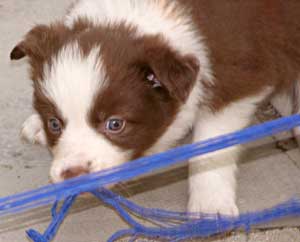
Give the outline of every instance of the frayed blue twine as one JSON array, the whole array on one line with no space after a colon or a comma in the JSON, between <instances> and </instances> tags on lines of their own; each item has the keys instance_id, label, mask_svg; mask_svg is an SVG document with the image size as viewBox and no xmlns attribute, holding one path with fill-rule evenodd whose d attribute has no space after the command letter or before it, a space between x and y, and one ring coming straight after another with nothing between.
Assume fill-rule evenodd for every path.
<instances>
[{"instance_id":1,"label":"frayed blue twine","mask_svg":"<svg viewBox=\"0 0 300 242\"><path fill-rule=\"evenodd\" d=\"M178 212L174 212L158 209L144 208L106 189L102 188L97 191L92 192L92 194L103 201L107 205L114 209L128 224L132 228L118 231L106 241L113 242L126 237L130 237L133 242L139 237L151 239L162 239L170 241L182 241L195 238L205 238L216 235L235 230L245 230L247 233L251 227L283 218L294 216L300 216L300 199L294 199L279 205L273 208L257 212L242 214L237 217L233 217L204 214L193 214ZM74 200L65 200L63 206L68 209L61 209L57 218L55 218L45 233L42 235L33 230L27 232L28 236L35 242L49 242L55 235L62 221L65 217ZM142 218L152 223L153 227L145 226L139 222L137 218Z\"/></svg>"},{"instance_id":2,"label":"frayed blue twine","mask_svg":"<svg viewBox=\"0 0 300 242\"><path fill-rule=\"evenodd\" d=\"M112 236L108 241L111 242L128 235L132 241L141 236L155 239L159 238L171 241L181 241L192 238L203 238L233 230L239 229L243 229L249 232L254 225L273 221L281 218L300 215L300 203L298 199L294 199L270 209L259 212L247 213L235 218L212 215L179 213L156 209L143 208L112 192L103 188L98 188L111 184L126 181L135 177L179 163L191 158L236 145L252 141L300 126L300 115L294 115L289 117L284 118L251 127L237 132L201 142L176 148L163 153L138 159L115 168L84 176L72 179L59 184L50 185L31 191L3 198L0 199L0 217L10 214L14 214L25 211L55 202L57 200L52 209L52 221L50 225L43 235L33 230L27 232L29 238L36 242L48 242L52 240L57 232L59 227L75 200L78 194L85 192L90 192L95 196L114 209L124 218L129 225L130 229L119 231ZM153 227L147 227L137 221L136 217L143 218L153 222ZM58 201L65 200L58 212Z\"/></svg>"},{"instance_id":3,"label":"frayed blue twine","mask_svg":"<svg viewBox=\"0 0 300 242\"><path fill-rule=\"evenodd\" d=\"M52 213L52 221L51 223L43 235L42 235L34 230L30 230L28 231L27 232L28 237L32 239L32 241L37 242L47 242L52 241L56 234L59 228L69 211L71 207L75 201L77 197L77 194L66 199L61 207L59 213L57 210L58 205L58 201L54 204L51 211Z\"/></svg>"}]
</instances>

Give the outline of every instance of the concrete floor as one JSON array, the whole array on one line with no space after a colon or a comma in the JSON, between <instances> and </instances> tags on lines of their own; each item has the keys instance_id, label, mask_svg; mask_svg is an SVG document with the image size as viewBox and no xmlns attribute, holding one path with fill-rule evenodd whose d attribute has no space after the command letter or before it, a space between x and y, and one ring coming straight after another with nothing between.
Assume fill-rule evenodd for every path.
<instances>
[{"instance_id":1,"label":"concrete floor","mask_svg":"<svg viewBox=\"0 0 300 242\"><path fill-rule=\"evenodd\" d=\"M31 84L26 73L27 67L25 61L11 63L8 58L10 51L26 32L36 23L47 23L51 20L61 17L71 0L54 0L50 1L30 0L0 0L0 27L2 35L0 37L0 124L0 197L39 187L48 183L48 172L51 159L47 151L41 148L29 146L22 144L18 137L19 130L23 121L31 112ZM271 137L249 145L249 150L244 156L239 175L239 193L238 204L242 212L270 207L295 195L300 195L300 154L294 142L290 138L289 132L276 137ZM81 198L63 225L57 237L54 242L85 242L104 241L117 229L127 227L112 211L99 205L97 201L91 198ZM152 179L145 179L129 184L128 188L133 200L144 206L165 208L174 210L183 209L186 202L186 167L167 173L162 180L167 181L162 187L158 187ZM29 228L44 230L49 221L49 208L43 208L18 216L14 216L0 220L0 242L20 242L27 241L24 231ZM222 238L211 238L209 242L249 242L300 242L299 220L287 220L271 225L275 229L269 230L256 230L247 236L243 234L235 234ZM268 118L268 114L264 113L258 116L261 121ZM285 140L279 143L278 140Z\"/></svg>"}]
</instances>

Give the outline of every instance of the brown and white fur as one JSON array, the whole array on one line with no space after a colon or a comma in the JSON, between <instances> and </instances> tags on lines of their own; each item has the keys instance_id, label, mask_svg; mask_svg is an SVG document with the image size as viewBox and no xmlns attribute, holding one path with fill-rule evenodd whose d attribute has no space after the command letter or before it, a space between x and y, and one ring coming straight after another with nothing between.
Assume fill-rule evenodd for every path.
<instances>
[{"instance_id":1,"label":"brown and white fur","mask_svg":"<svg viewBox=\"0 0 300 242\"><path fill-rule=\"evenodd\" d=\"M288 89L298 80L300 69L300 2L296 0L287 1L281 0L168 0L80 0L73 5L64 20L48 26L40 25L32 29L11 53L11 59L29 58L34 89L34 105L36 112L24 124L21 135L29 141L47 146L54 156L50 176L55 183L71 177L112 167L135 158L166 150L174 145L193 128L193 141L198 141L238 130L248 126L260 102ZM237 169L236 164L241 147L237 146L203 157L190 160L189 196L188 211L237 215L235 174ZM113 116L126 122L126 127L119 133L111 133L106 124ZM49 120L59 120L60 129L56 133L49 129Z\"/></svg>"}]
</instances>

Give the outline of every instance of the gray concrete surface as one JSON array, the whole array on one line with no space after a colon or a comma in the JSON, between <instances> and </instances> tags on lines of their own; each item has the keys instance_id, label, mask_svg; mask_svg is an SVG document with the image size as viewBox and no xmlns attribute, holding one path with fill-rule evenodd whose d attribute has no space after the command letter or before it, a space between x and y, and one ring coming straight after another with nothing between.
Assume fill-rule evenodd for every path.
<instances>
[{"instance_id":1,"label":"gray concrete surface","mask_svg":"<svg viewBox=\"0 0 300 242\"><path fill-rule=\"evenodd\" d=\"M22 122L31 112L31 84L27 77L25 60L18 63L11 63L8 57L10 51L31 26L37 23L46 23L62 16L66 7L72 0L54 0L50 1L30 0L0 0L0 68L0 136L0 197L39 187L48 183L48 172L51 158L46 150L22 144L19 140L18 135ZM289 139L290 135L288 131L287 133L265 139L248 145L249 150L244 154L238 179L239 180L238 201L241 211L249 211L270 207L295 195L300 195L300 154L293 141ZM89 242L104 241L116 230L127 226L110 210L101 206L97 200L88 197L84 197L79 200L60 230L55 242ZM144 206L178 210L184 208L187 195L186 166L167 173L162 177L158 175L153 179L144 179L127 184L127 192L131 194L131 199ZM205 241L214 242L265 242L300 242L299 220L286 220L269 226L276 227L271 230L261 229L254 231L249 235L239 233L220 238L213 238ZM27 241L24 231L32 227L42 231L49 222L49 208L42 208L17 216L12 216L0 220L0 242L20 242ZM258 121L268 120L268 115L264 113L258 116ZM279 139L284 140L278 144Z\"/></svg>"}]
</instances>

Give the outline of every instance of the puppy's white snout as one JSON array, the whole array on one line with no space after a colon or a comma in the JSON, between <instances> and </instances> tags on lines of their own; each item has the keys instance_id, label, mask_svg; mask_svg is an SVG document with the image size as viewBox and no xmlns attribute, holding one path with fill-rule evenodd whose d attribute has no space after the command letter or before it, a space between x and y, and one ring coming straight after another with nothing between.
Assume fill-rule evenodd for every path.
<instances>
[{"instance_id":1,"label":"puppy's white snout","mask_svg":"<svg viewBox=\"0 0 300 242\"><path fill-rule=\"evenodd\" d=\"M50 177L51 181L55 183L59 182L80 176L85 175L86 175L92 172L92 168L93 160L87 159L83 159L83 157L77 156L73 157L70 157L62 159L55 159L53 162L50 172Z\"/></svg>"}]
</instances>

